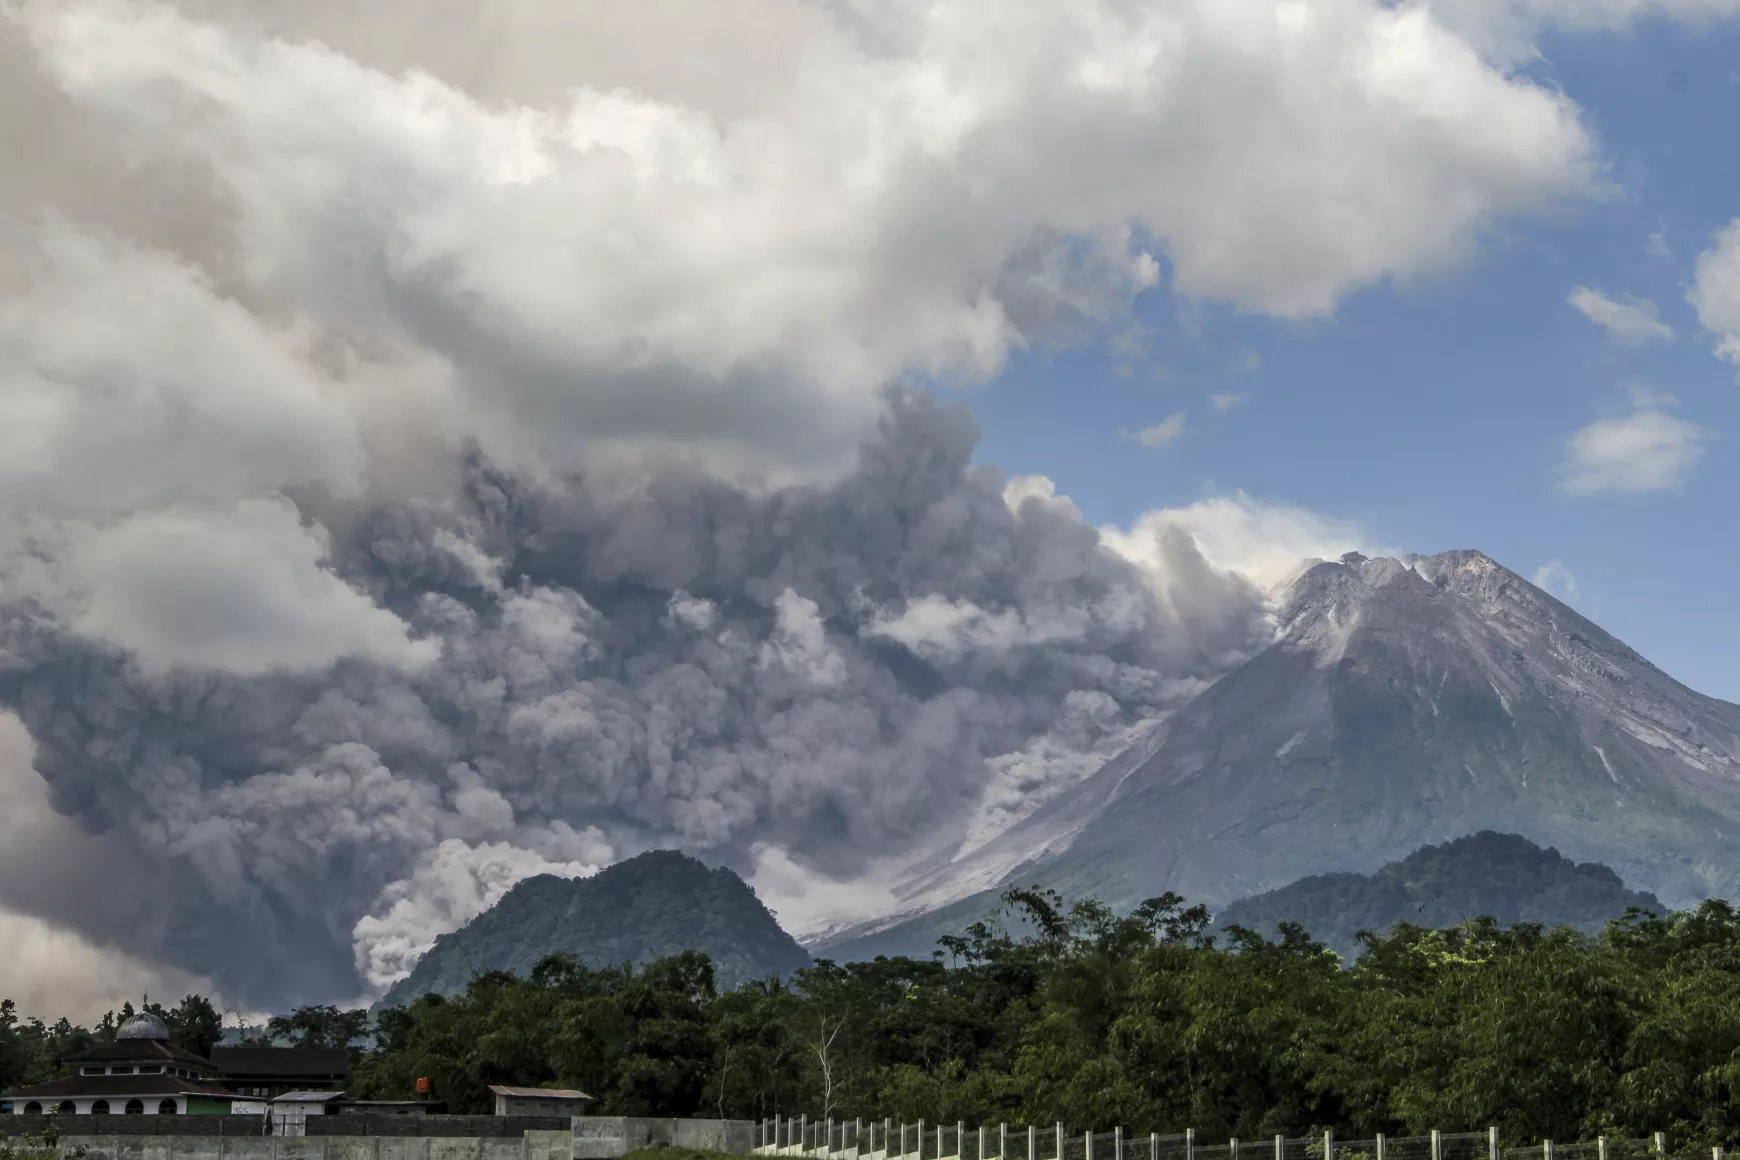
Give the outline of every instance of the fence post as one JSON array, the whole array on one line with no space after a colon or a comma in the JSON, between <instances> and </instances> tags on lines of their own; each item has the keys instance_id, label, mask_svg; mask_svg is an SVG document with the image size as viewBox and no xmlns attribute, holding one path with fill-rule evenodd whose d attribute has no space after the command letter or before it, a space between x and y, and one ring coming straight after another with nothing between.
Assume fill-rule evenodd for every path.
<instances>
[{"instance_id":1,"label":"fence post","mask_svg":"<svg viewBox=\"0 0 1740 1160\"><path fill-rule=\"evenodd\" d=\"M1187 1128L1185 1132L1185 1160L1195 1160L1194 1154L1195 1134L1193 1128Z\"/></svg>"},{"instance_id":2,"label":"fence post","mask_svg":"<svg viewBox=\"0 0 1740 1160\"><path fill-rule=\"evenodd\" d=\"M1495 1125L1488 1128L1489 1144L1489 1160L1501 1160L1498 1129ZM1602 1160L1605 1160L1603 1149Z\"/></svg>"},{"instance_id":3,"label":"fence post","mask_svg":"<svg viewBox=\"0 0 1740 1160\"><path fill-rule=\"evenodd\" d=\"M1385 1137L1383 1133L1377 1133L1375 1139L1375 1160L1385 1160Z\"/></svg>"},{"instance_id":4,"label":"fence post","mask_svg":"<svg viewBox=\"0 0 1740 1160\"><path fill-rule=\"evenodd\" d=\"M1543 1141L1543 1160L1553 1160L1553 1142L1549 1139Z\"/></svg>"},{"instance_id":5,"label":"fence post","mask_svg":"<svg viewBox=\"0 0 1740 1160\"><path fill-rule=\"evenodd\" d=\"M1000 1126L998 1160L1008 1160L1007 1145L1008 1141L1007 1122L1003 1122Z\"/></svg>"},{"instance_id":6,"label":"fence post","mask_svg":"<svg viewBox=\"0 0 1740 1160\"><path fill-rule=\"evenodd\" d=\"M917 1123L916 1128L916 1156L921 1160L924 1140L924 1122L921 1118Z\"/></svg>"},{"instance_id":7,"label":"fence post","mask_svg":"<svg viewBox=\"0 0 1740 1160\"><path fill-rule=\"evenodd\" d=\"M1239 1140L1236 1136L1229 1140L1229 1160L1239 1160Z\"/></svg>"},{"instance_id":8,"label":"fence post","mask_svg":"<svg viewBox=\"0 0 1740 1160\"><path fill-rule=\"evenodd\" d=\"M1661 1132L1655 1132L1653 1138L1654 1151L1658 1159L1665 1156L1665 1133Z\"/></svg>"},{"instance_id":9,"label":"fence post","mask_svg":"<svg viewBox=\"0 0 1740 1160\"><path fill-rule=\"evenodd\" d=\"M976 1160L985 1160L985 1141L986 1131L985 1127L982 1123L978 1129L978 1143Z\"/></svg>"},{"instance_id":10,"label":"fence post","mask_svg":"<svg viewBox=\"0 0 1740 1160\"><path fill-rule=\"evenodd\" d=\"M1437 1129L1432 1129L1430 1138L1431 1140L1431 1160L1443 1160L1442 1149L1441 1132Z\"/></svg>"},{"instance_id":11,"label":"fence post","mask_svg":"<svg viewBox=\"0 0 1740 1160\"><path fill-rule=\"evenodd\" d=\"M1334 1151L1333 1130L1326 1130L1323 1137L1324 1151L1324 1160L1334 1160ZM1435 1154L1432 1160L1441 1160Z\"/></svg>"},{"instance_id":12,"label":"fence post","mask_svg":"<svg viewBox=\"0 0 1740 1160\"><path fill-rule=\"evenodd\" d=\"M1607 1152L1605 1136L1598 1136L1597 1143L1597 1160L1607 1160Z\"/></svg>"},{"instance_id":13,"label":"fence post","mask_svg":"<svg viewBox=\"0 0 1740 1160\"><path fill-rule=\"evenodd\" d=\"M1091 1130L1084 1130L1084 1155L1087 1160L1093 1160L1093 1136Z\"/></svg>"},{"instance_id":14,"label":"fence post","mask_svg":"<svg viewBox=\"0 0 1740 1160\"><path fill-rule=\"evenodd\" d=\"M1274 1160L1285 1160L1285 1143L1283 1134L1277 1134L1274 1138Z\"/></svg>"},{"instance_id":15,"label":"fence post","mask_svg":"<svg viewBox=\"0 0 1740 1160\"><path fill-rule=\"evenodd\" d=\"M1027 1131L1028 1141L1028 1160L1037 1160L1036 1127L1030 1123Z\"/></svg>"},{"instance_id":16,"label":"fence post","mask_svg":"<svg viewBox=\"0 0 1740 1160\"><path fill-rule=\"evenodd\" d=\"M1124 1153L1124 1145L1122 1128L1121 1125L1114 1127L1114 1160L1125 1160Z\"/></svg>"},{"instance_id":17,"label":"fence post","mask_svg":"<svg viewBox=\"0 0 1740 1160\"><path fill-rule=\"evenodd\" d=\"M1055 1160L1064 1160L1065 1149L1064 1148L1064 1124L1060 1120L1056 1125L1056 1153Z\"/></svg>"},{"instance_id":18,"label":"fence post","mask_svg":"<svg viewBox=\"0 0 1740 1160\"><path fill-rule=\"evenodd\" d=\"M1150 1138L1150 1160L1159 1160L1159 1148L1158 1143L1159 1137L1157 1132L1152 1132Z\"/></svg>"}]
</instances>

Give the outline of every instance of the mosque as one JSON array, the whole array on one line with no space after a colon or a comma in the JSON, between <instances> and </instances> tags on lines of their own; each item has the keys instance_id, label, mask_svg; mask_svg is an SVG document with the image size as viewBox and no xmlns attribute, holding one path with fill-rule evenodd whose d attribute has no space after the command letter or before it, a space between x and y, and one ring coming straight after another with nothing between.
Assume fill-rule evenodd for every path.
<instances>
[{"instance_id":1,"label":"mosque","mask_svg":"<svg viewBox=\"0 0 1740 1160\"><path fill-rule=\"evenodd\" d=\"M290 1090L341 1092L349 1062L344 1050L228 1047L215 1048L210 1059L171 1045L168 1025L155 1014L140 1013L123 1022L113 1041L64 1058L71 1072L61 1078L0 1095L0 1114L93 1114L196 1115L259 1114L265 1110L265 1102Z\"/></svg>"}]
</instances>

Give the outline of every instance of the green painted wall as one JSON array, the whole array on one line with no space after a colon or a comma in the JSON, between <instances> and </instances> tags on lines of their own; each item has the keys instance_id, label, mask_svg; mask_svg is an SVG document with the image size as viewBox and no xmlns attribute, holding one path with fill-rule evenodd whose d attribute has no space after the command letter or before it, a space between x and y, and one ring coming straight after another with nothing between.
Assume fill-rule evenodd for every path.
<instances>
[{"instance_id":1,"label":"green painted wall","mask_svg":"<svg viewBox=\"0 0 1740 1160\"><path fill-rule=\"evenodd\" d=\"M195 1115L228 1115L230 1111L231 1101L226 1098L198 1095L188 1095L187 1113Z\"/></svg>"}]
</instances>

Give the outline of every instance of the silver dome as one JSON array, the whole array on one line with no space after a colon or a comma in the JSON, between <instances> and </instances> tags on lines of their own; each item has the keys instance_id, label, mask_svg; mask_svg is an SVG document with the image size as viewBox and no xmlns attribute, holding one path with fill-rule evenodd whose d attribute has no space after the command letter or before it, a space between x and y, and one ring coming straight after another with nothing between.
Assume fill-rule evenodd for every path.
<instances>
[{"instance_id":1,"label":"silver dome","mask_svg":"<svg viewBox=\"0 0 1740 1160\"><path fill-rule=\"evenodd\" d=\"M117 1039L151 1040L165 1042L170 1039L170 1032L165 1022L156 1015L148 1013L140 1013L128 1019L121 1025L116 1034Z\"/></svg>"}]
</instances>

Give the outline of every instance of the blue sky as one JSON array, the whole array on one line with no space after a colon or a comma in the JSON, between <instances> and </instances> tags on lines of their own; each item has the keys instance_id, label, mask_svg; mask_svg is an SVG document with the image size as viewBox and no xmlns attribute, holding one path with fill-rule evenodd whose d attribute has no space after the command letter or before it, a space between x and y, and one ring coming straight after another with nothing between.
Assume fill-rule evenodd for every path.
<instances>
[{"instance_id":1,"label":"blue sky","mask_svg":"<svg viewBox=\"0 0 1740 1160\"><path fill-rule=\"evenodd\" d=\"M1740 29L1644 22L1625 32L1548 36L1528 74L1574 99L1600 145L1609 189L1547 215L1501 221L1460 269L1401 286L1383 285L1355 293L1328 319L1294 323L1191 302L1155 288L1137 303L1147 351L1133 360L1106 341L1092 348L1019 354L995 384L966 394L986 431L981 457L1012 472L1046 474L1096 522L1126 523L1141 512L1237 490L1358 522L1371 543L1421 552L1477 547L1526 577L1554 562L1575 580L1574 605L1678 678L1709 694L1740 702L1740 621L1731 598L1740 555L1734 515L1740 480L1732 445L1740 433L1740 387L1686 298L1699 256L1740 210L1740 154L1731 143L1740 118ZM1573 494L1563 486L1573 435L1592 423L1634 415L1642 405L1702 428L1701 454L1682 471L1615 489ZM1577 287L1654 302L1674 337L1621 342L1567 301ZM1130 436L1184 414L1176 438L1151 447Z\"/></svg>"}]
</instances>

